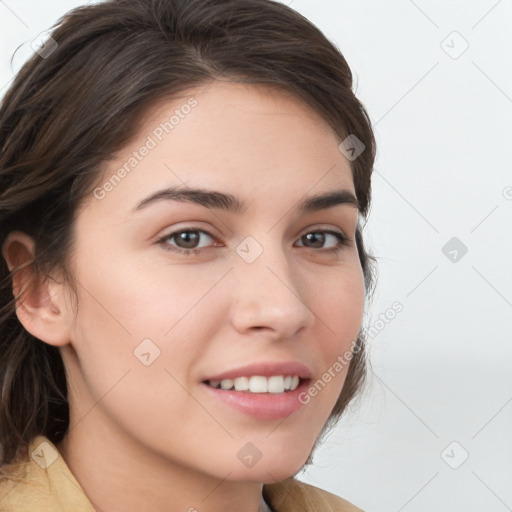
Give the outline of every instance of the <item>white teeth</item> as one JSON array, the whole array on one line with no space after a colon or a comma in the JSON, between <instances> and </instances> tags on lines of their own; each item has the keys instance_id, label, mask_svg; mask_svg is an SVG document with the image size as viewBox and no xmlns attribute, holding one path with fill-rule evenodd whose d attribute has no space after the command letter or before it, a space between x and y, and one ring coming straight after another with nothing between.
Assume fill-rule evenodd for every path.
<instances>
[{"instance_id":1,"label":"white teeth","mask_svg":"<svg viewBox=\"0 0 512 512\"><path fill-rule=\"evenodd\" d=\"M273 393L283 393L284 391L284 377L282 376L273 376L269 378L268 379L268 392Z\"/></svg>"},{"instance_id":2,"label":"white teeth","mask_svg":"<svg viewBox=\"0 0 512 512\"><path fill-rule=\"evenodd\" d=\"M268 392L268 385L267 378L263 376L252 376L249 381L249 390L253 393L264 393Z\"/></svg>"},{"instance_id":3,"label":"white teeth","mask_svg":"<svg viewBox=\"0 0 512 512\"><path fill-rule=\"evenodd\" d=\"M228 390L232 388L234 384L233 380L229 379L224 379L220 381L221 389Z\"/></svg>"},{"instance_id":4,"label":"white teeth","mask_svg":"<svg viewBox=\"0 0 512 512\"><path fill-rule=\"evenodd\" d=\"M282 393L286 391L293 391L298 387L300 380L298 376L281 376L267 377L262 376L240 377L234 379L212 380L208 381L208 385L214 388L219 388L223 390L232 390L233 388L237 391L248 391L254 393Z\"/></svg>"},{"instance_id":5,"label":"white teeth","mask_svg":"<svg viewBox=\"0 0 512 512\"><path fill-rule=\"evenodd\" d=\"M236 391L245 391L249 390L249 379L246 377L240 377L234 379L234 386Z\"/></svg>"}]
</instances>

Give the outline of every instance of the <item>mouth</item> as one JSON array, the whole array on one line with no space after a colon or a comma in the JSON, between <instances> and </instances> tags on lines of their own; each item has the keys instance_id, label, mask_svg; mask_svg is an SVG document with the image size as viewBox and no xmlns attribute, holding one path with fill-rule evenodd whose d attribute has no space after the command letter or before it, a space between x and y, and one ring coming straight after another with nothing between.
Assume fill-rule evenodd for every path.
<instances>
[{"instance_id":1,"label":"mouth","mask_svg":"<svg viewBox=\"0 0 512 512\"><path fill-rule=\"evenodd\" d=\"M254 375L252 376L243 376L231 379L228 378L219 380L209 380L203 381L206 385L214 389L259 394L277 394L288 393L296 390L305 379L301 379L298 375L273 375L268 377L260 375Z\"/></svg>"},{"instance_id":2,"label":"mouth","mask_svg":"<svg viewBox=\"0 0 512 512\"><path fill-rule=\"evenodd\" d=\"M303 408L305 404L300 398L307 390L312 379L313 373L308 367L301 363L294 361L286 362L260 362L232 369L216 375L212 375L201 381L205 396L211 402L214 407L221 407L229 413L233 411L258 420L275 420L282 419Z\"/></svg>"}]
</instances>

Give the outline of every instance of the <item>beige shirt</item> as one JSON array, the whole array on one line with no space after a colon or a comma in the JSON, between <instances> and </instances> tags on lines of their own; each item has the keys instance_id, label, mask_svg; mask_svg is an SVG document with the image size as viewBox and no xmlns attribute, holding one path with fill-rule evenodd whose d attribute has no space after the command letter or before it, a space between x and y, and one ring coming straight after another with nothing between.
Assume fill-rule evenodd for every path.
<instances>
[{"instance_id":1,"label":"beige shirt","mask_svg":"<svg viewBox=\"0 0 512 512\"><path fill-rule=\"evenodd\" d=\"M9 469L9 478L0 475L0 512L95 512L94 508L53 443L46 436L36 436L29 445L27 458ZM294 479L290 478L275 484L266 484L263 488L263 496L273 512L364 512L347 501L332 494Z\"/></svg>"}]
</instances>

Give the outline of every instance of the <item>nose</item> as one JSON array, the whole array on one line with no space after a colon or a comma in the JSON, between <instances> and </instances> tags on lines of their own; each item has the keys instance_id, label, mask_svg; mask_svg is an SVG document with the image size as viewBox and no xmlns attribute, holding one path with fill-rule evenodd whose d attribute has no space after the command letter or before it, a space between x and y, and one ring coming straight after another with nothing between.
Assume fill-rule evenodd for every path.
<instances>
[{"instance_id":1,"label":"nose","mask_svg":"<svg viewBox=\"0 0 512 512\"><path fill-rule=\"evenodd\" d=\"M239 333L262 332L276 340L291 338L301 330L313 326L316 316L307 303L307 279L300 279L300 271L291 268L287 257L281 248L271 248L267 246L261 255L253 263L248 263L238 256L233 275L236 282L235 289L232 289L233 301L230 312L232 325Z\"/></svg>"}]
</instances>

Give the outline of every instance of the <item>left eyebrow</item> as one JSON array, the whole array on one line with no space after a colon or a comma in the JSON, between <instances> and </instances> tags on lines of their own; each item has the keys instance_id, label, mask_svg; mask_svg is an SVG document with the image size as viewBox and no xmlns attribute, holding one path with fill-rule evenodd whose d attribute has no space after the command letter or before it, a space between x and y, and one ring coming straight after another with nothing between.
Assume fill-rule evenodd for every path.
<instances>
[{"instance_id":1,"label":"left eyebrow","mask_svg":"<svg viewBox=\"0 0 512 512\"><path fill-rule=\"evenodd\" d=\"M311 213L317 211L334 207L340 205L346 205L354 208L359 209L359 204L357 199L351 191L346 189L341 189L326 193L309 197L303 200L296 208L296 210L306 213Z\"/></svg>"},{"instance_id":2,"label":"left eyebrow","mask_svg":"<svg viewBox=\"0 0 512 512\"><path fill-rule=\"evenodd\" d=\"M225 210L237 213L244 212L247 208L247 203L230 194L217 191L195 188L180 189L180 188L171 187L155 192L138 203L132 211L138 211L154 203L161 201L183 201L198 204L207 208L213 208ZM294 209L302 213L310 213L334 207L340 205L346 205L354 208L359 209L359 204L357 199L351 191L346 189L341 189L326 193L308 197L302 200Z\"/></svg>"}]
</instances>

